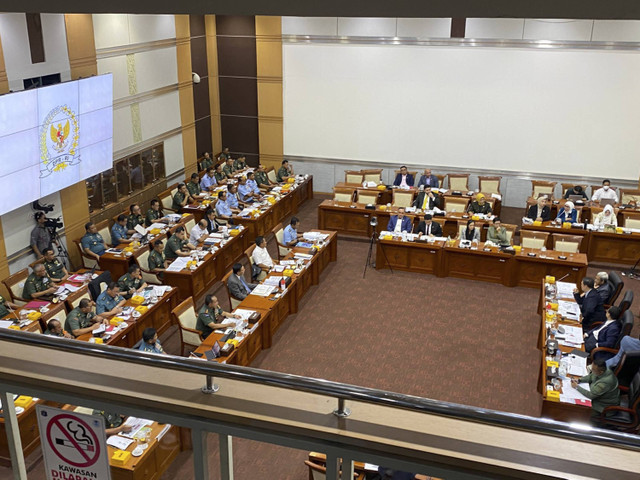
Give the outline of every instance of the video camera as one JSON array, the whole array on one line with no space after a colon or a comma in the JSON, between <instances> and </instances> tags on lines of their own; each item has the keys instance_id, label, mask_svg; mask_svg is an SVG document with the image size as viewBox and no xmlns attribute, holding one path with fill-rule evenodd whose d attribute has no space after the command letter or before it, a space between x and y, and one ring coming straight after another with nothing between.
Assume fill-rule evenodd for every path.
<instances>
[{"instance_id":1,"label":"video camera","mask_svg":"<svg viewBox=\"0 0 640 480\"><path fill-rule=\"evenodd\" d=\"M55 235L56 230L63 227L61 217L53 218L49 218L45 217L46 219L44 226L49 230L52 235ZM32 208L40 212L47 213L52 212L54 208L54 204L42 205L37 200L32 203Z\"/></svg>"}]
</instances>

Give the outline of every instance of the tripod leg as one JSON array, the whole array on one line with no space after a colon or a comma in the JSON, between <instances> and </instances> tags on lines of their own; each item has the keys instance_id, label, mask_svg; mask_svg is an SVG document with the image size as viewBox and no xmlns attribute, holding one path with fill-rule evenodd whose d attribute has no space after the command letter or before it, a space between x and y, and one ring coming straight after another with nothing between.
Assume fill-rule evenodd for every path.
<instances>
[{"instance_id":1,"label":"tripod leg","mask_svg":"<svg viewBox=\"0 0 640 480\"><path fill-rule=\"evenodd\" d=\"M363 273L363 280L365 277L367 269L371 264L371 259L373 250L374 240L374 236L371 237L371 238L368 252Z\"/></svg>"},{"instance_id":2,"label":"tripod leg","mask_svg":"<svg viewBox=\"0 0 640 480\"><path fill-rule=\"evenodd\" d=\"M392 274L394 273L391 265L385 252L383 244L380 244L380 250L382 251L386 264L389 268ZM377 238L376 241L378 241Z\"/></svg>"}]
</instances>

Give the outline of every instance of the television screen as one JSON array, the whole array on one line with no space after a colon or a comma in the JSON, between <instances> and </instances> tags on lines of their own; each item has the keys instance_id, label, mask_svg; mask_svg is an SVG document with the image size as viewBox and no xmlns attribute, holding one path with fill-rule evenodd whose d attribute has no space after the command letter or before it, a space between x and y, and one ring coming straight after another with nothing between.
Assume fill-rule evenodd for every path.
<instances>
[{"instance_id":1,"label":"television screen","mask_svg":"<svg viewBox=\"0 0 640 480\"><path fill-rule=\"evenodd\" d=\"M113 159L113 111L112 74L106 74L88 78L0 96L0 208L1 215L76 183L112 167Z\"/></svg>"}]
</instances>

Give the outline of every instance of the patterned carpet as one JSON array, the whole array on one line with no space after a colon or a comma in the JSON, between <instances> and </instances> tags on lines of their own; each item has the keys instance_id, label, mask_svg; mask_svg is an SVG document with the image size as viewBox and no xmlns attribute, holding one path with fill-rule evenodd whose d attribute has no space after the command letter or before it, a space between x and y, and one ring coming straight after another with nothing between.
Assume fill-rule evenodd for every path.
<instances>
[{"instance_id":1,"label":"patterned carpet","mask_svg":"<svg viewBox=\"0 0 640 480\"><path fill-rule=\"evenodd\" d=\"M340 237L338 248L338 262L332 263L323 274L320 283L303 298L298 314L289 317L276 335L271 349L260 353L253 365L258 368L316 377L470 405L535 416L541 412L541 396L536 392L540 355L536 347L539 319L537 313L538 289L508 288L500 285L402 272L368 270L363 280L362 275L369 243L365 240ZM303 480L309 477L305 466L306 452L236 438L234 442L235 478L242 480L259 478ZM191 452L183 452L162 478L166 480L193 478ZM324 198L317 195L314 200L306 203L299 213L303 230L317 227L317 206ZM173 329L161 339L168 352L177 353L180 347L177 335ZM209 449L213 478L217 478L217 436L211 435ZM509 223L518 223L523 210L503 208L503 220ZM41 461L30 473L29 478L44 479ZM631 281L630 287L640 294L640 282ZM1 468L0 478L10 478L10 470ZM219 295L225 306L227 295Z\"/></svg>"}]
</instances>

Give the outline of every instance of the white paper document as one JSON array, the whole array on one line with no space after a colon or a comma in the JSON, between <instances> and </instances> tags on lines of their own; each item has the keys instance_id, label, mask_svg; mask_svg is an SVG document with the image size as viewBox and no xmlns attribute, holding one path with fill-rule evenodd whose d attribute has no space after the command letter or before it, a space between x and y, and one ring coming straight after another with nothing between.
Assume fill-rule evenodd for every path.
<instances>
[{"instance_id":1,"label":"white paper document","mask_svg":"<svg viewBox=\"0 0 640 480\"><path fill-rule=\"evenodd\" d=\"M566 282L556 282L557 292L557 297L561 298L574 299L573 291L576 286L574 283Z\"/></svg>"},{"instance_id":2,"label":"white paper document","mask_svg":"<svg viewBox=\"0 0 640 480\"><path fill-rule=\"evenodd\" d=\"M267 285L262 284L255 287L251 293L251 295L254 295L266 297L270 295L275 289L276 288L275 286Z\"/></svg>"},{"instance_id":3,"label":"white paper document","mask_svg":"<svg viewBox=\"0 0 640 480\"><path fill-rule=\"evenodd\" d=\"M569 355L562 361L566 361L567 367L567 373L571 375L582 377L588 374L587 367L587 358L582 357L575 355Z\"/></svg>"},{"instance_id":4,"label":"white paper document","mask_svg":"<svg viewBox=\"0 0 640 480\"><path fill-rule=\"evenodd\" d=\"M571 386L571 379L565 378L562 385L562 394L560 394L560 401L568 403L576 403L576 399L577 400L590 403L591 401L576 389ZM589 384L582 383L579 385L589 391Z\"/></svg>"},{"instance_id":5,"label":"white paper document","mask_svg":"<svg viewBox=\"0 0 640 480\"><path fill-rule=\"evenodd\" d=\"M13 323L12 321L8 320L0 320L0 328L6 328L10 327Z\"/></svg>"},{"instance_id":6,"label":"white paper document","mask_svg":"<svg viewBox=\"0 0 640 480\"><path fill-rule=\"evenodd\" d=\"M125 438L119 435L113 435L108 438L106 443L111 446L117 449L121 450L125 450L133 443L133 439Z\"/></svg>"},{"instance_id":7,"label":"white paper document","mask_svg":"<svg viewBox=\"0 0 640 480\"><path fill-rule=\"evenodd\" d=\"M167 271L176 272L183 270L191 259L191 257L177 257L166 269Z\"/></svg>"},{"instance_id":8,"label":"white paper document","mask_svg":"<svg viewBox=\"0 0 640 480\"><path fill-rule=\"evenodd\" d=\"M128 417L123 424L131 426L131 432L120 432L119 436L120 435L129 438L134 438L141 429L145 427L153 424L153 421L145 419L134 417Z\"/></svg>"},{"instance_id":9,"label":"white paper document","mask_svg":"<svg viewBox=\"0 0 640 480\"><path fill-rule=\"evenodd\" d=\"M574 320L579 320L580 312L580 308L578 304L574 302L565 301L560 299L558 302L558 311L560 315L569 319Z\"/></svg>"}]
</instances>

